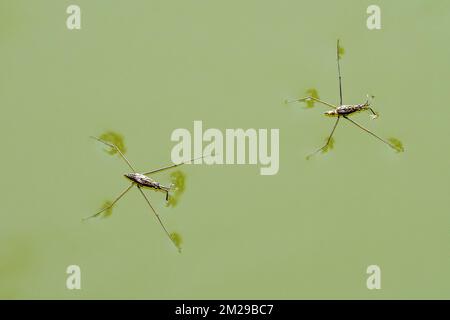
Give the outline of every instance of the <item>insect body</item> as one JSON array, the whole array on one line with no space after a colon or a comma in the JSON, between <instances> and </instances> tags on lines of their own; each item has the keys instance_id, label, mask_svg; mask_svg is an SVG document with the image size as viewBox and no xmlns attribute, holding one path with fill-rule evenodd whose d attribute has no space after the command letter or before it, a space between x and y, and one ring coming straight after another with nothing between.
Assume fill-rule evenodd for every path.
<instances>
[{"instance_id":1,"label":"insect body","mask_svg":"<svg viewBox=\"0 0 450 320\"><path fill-rule=\"evenodd\" d=\"M389 146L398 152L403 151L403 148L398 141L399 145L395 145L383 139L368 129L364 127L355 121L349 118L349 116L362 111L370 111L372 119L376 119L378 115L370 106L370 100L374 96L367 96L366 102L361 104L345 105L342 102L342 88L339 59L340 61L340 54L339 39L337 42L337 63L338 71L339 89L340 97L339 106L335 106L335 105L319 99L317 96L309 96L291 101L287 101L288 103L293 102L303 102L314 101L332 108L333 109L323 113L327 116L336 118L334 125L325 145L320 148L308 156L307 159L320 151L324 151L332 142L332 137L338 124L340 119L343 118L347 120Z\"/></svg>"}]
</instances>

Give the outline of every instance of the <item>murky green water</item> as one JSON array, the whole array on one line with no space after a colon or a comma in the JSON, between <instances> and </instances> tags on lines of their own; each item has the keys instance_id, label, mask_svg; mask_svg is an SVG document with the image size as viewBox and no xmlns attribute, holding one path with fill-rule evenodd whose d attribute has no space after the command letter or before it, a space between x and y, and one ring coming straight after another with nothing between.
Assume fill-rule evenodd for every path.
<instances>
[{"instance_id":1,"label":"murky green water","mask_svg":"<svg viewBox=\"0 0 450 320\"><path fill-rule=\"evenodd\" d=\"M380 1L383 29L370 32L366 26L366 8L372 1L284 1L265 3L258 1L75 1L82 9L82 30L70 31L65 27L66 7L74 1L38 1L0 0L0 90L2 153L0 217L0 298L367 298L449 298L450 234L448 207L449 179L449 112L448 99L450 4L446 1ZM127 187L123 175L129 168L88 136L115 130L125 137L127 155L140 170L152 169L170 162L170 135L175 128L192 128L194 120L201 120L207 128L280 128L280 172L273 176L260 176L258 167L248 165L184 166L185 189L176 206L165 206L163 193L147 193L169 229L182 236L183 254L177 254L136 189L119 202L109 218L80 222ZM363 103L367 92L376 96L373 107L381 116L374 122L364 113L354 118L383 137L396 137L402 141L406 152L398 154L346 121L337 128L333 150L306 162L305 156L323 143L333 124L320 107L305 110L300 104L284 105L284 99L300 97L308 88L316 88L321 98L336 104L338 97L334 44L339 37L345 50L341 63L345 103ZM82 290L66 290L67 265L78 264L82 271ZM382 290L366 289L366 268L374 263L382 269ZM169 172L157 176L164 183L171 182Z\"/></svg>"}]
</instances>

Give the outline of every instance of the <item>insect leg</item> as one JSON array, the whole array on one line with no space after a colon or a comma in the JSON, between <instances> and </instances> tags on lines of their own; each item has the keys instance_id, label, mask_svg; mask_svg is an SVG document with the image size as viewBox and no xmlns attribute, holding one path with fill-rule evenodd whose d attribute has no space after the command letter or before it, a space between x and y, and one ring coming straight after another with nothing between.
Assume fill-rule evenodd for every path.
<instances>
[{"instance_id":1,"label":"insect leg","mask_svg":"<svg viewBox=\"0 0 450 320\"><path fill-rule=\"evenodd\" d=\"M90 137L112 148L118 152L118 153L121 157L127 164L132 170L133 172L137 172L136 171L133 167L129 161L117 146L112 143L108 142L96 137L92 136Z\"/></svg>"},{"instance_id":2,"label":"insect leg","mask_svg":"<svg viewBox=\"0 0 450 320\"><path fill-rule=\"evenodd\" d=\"M378 118L379 115L370 107L371 103L371 102L374 97L373 95L366 94L367 99L365 103L365 105L370 112L372 113L371 118L374 119Z\"/></svg>"},{"instance_id":3,"label":"insect leg","mask_svg":"<svg viewBox=\"0 0 450 320\"><path fill-rule=\"evenodd\" d=\"M145 199L147 203L155 215L160 224L168 237L178 250L180 249L176 244L165 227L157 212L155 210L151 204L148 198L143 191L140 186L137 186L139 190Z\"/></svg>"},{"instance_id":4,"label":"insect leg","mask_svg":"<svg viewBox=\"0 0 450 320\"><path fill-rule=\"evenodd\" d=\"M337 61L338 73L339 87L340 101L340 105L342 105L343 104L342 85L340 69L340 65L339 60L340 62L339 51L340 47L339 46L339 38L337 41Z\"/></svg>"},{"instance_id":5,"label":"insect leg","mask_svg":"<svg viewBox=\"0 0 450 320\"><path fill-rule=\"evenodd\" d=\"M187 161L176 164L168 165L151 171L143 173L145 175L156 173L161 171L173 168L180 166L189 162L191 162L195 160L204 158L207 156L202 156L200 157L191 159Z\"/></svg>"},{"instance_id":6,"label":"insect leg","mask_svg":"<svg viewBox=\"0 0 450 320\"><path fill-rule=\"evenodd\" d=\"M395 150L398 151L398 149L393 145L387 141L383 139L371 131L346 116L343 117L361 129L365 131L373 136L382 142L386 144Z\"/></svg>"},{"instance_id":7,"label":"insect leg","mask_svg":"<svg viewBox=\"0 0 450 320\"><path fill-rule=\"evenodd\" d=\"M132 184L124 190L110 205L104 208L100 211L93 215L83 219L83 221L96 217L102 213L103 212L113 207L117 201L118 201L132 188L134 184Z\"/></svg>"},{"instance_id":8,"label":"insect leg","mask_svg":"<svg viewBox=\"0 0 450 320\"><path fill-rule=\"evenodd\" d=\"M319 99L311 96L308 96L303 98L291 100L286 102L286 103L301 102L307 101L309 100L313 100L320 103L328 106L334 109L338 108L336 106L332 104Z\"/></svg>"},{"instance_id":9,"label":"insect leg","mask_svg":"<svg viewBox=\"0 0 450 320\"><path fill-rule=\"evenodd\" d=\"M329 144L336 128L339 122L340 118L340 117L341 116L337 117L336 121L330 134L325 145L317 150L306 157L308 159L319 152L320 151L327 147Z\"/></svg>"},{"instance_id":10,"label":"insect leg","mask_svg":"<svg viewBox=\"0 0 450 320\"><path fill-rule=\"evenodd\" d=\"M369 109L372 114L371 116L373 120L374 119L378 118L379 115L370 107L367 109Z\"/></svg>"}]
</instances>

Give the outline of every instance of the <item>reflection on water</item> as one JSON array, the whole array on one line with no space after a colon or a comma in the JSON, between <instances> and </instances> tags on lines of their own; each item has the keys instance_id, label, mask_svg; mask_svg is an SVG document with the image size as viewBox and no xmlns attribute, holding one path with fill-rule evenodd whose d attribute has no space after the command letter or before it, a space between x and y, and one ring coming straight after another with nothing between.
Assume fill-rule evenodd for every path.
<instances>
[{"instance_id":1,"label":"reflection on water","mask_svg":"<svg viewBox=\"0 0 450 320\"><path fill-rule=\"evenodd\" d=\"M99 139L103 140L110 143L114 144L123 154L126 153L126 149L123 135L113 131L107 131L99 136ZM111 216L112 212L112 206L113 202L108 200L106 200L101 207L100 210L107 208L107 209L101 212L101 217L104 218ZM109 147L108 148L108 149L104 151L111 155L117 154L117 150L115 148Z\"/></svg>"},{"instance_id":2,"label":"reflection on water","mask_svg":"<svg viewBox=\"0 0 450 320\"><path fill-rule=\"evenodd\" d=\"M323 148L322 148L321 152L324 153L328 152L329 151L334 148L334 141L335 141L333 137L331 137L328 144ZM328 141L328 137L327 137L325 141Z\"/></svg>"},{"instance_id":3,"label":"reflection on water","mask_svg":"<svg viewBox=\"0 0 450 320\"><path fill-rule=\"evenodd\" d=\"M117 146L122 153L126 153L126 150L124 141L124 137L120 134L116 132L112 131L108 131L104 133L103 133L99 138L105 141L112 143ZM111 155L113 155L117 153L117 151L113 148L109 148L109 149L105 151Z\"/></svg>"},{"instance_id":4,"label":"reflection on water","mask_svg":"<svg viewBox=\"0 0 450 320\"><path fill-rule=\"evenodd\" d=\"M390 142L397 152L404 152L404 148L402 142L398 139L394 137L392 137L387 140Z\"/></svg>"},{"instance_id":5,"label":"reflection on water","mask_svg":"<svg viewBox=\"0 0 450 320\"><path fill-rule=\"evenodd\" d=\"M178 170L179 171L175 171L170 174L171 184L172 182L171 194L167 202L166 201L166 206L171 207L175 207L178 203L180 197L183 192L184 192L185 188L185 181L186 177L184 173L183 172Z\"/></svg>"}]
</instances>

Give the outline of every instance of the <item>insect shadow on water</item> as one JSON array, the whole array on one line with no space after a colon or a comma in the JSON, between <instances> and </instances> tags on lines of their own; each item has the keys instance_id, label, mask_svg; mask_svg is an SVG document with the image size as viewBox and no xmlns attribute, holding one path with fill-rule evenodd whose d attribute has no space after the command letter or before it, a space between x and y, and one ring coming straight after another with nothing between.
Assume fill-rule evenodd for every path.
<instances>
[{"instance_id":1,"label":"insect shadow on water","mask_svg":"<svg viewBox=\"0 0 450 320\"><path fill-rule=\"evenodd\" d=\"M308 159L320 152L324 153L330 150L334 147L334 142L333 135L341 118L345 119L390 147L399 153L404 151L401 141L395 138L390 138L386 140L380 137L368 129L348 117L362 111L370 111L372 119L376 119L378 115L371 107L371 100L375 97L367 95L367 101L361 104L349 105L343 105L342 85L342 81L340 69L340 61L345 50L340 45L337 39L336 57L337 55L337 65L339 88L339 106L334 105L320 99L316 89L308 89L306 92L307 96L303 98L286 101L286 103L299 102L305 102L307 108L312 108L316 102L332 108L333 109L323 113L327 116L336 118L336 120L328 137L327 137L325 145L315 151L306 157Z\"/></svg>"},{"instance_id":2,"label":"insect shadow on water","mask_svg":"<svg viewBox=\"0 0 450 320\"><path fill-rule=\"evenodd\" d=\"M171 173L170 177L173 188L172 189L172 194L166 202L166 206L171 207L175 207L178 203L180 197L183 192L184 192L185 188L185 182L186 178L185 174L181 171L175 171Z\"/></svg>"},{"instance_id":3,"label":"insect shadow on water","mask_svg":"<svg viewBox=\"0 0 450 320\"><path fill-rule=\"evenodd\" d=\"M123 159L132 172L123 175L132 183L124 190L112 201L106 201L103 205L100 211L82 220L86 220L97 217L103 213L104 217L111 215L113 206L130 190L136 186L158 221L165 233L178 250L181 252L181 237L177 232L169 233L157 212L152 205L148 196L144 193L143 189L151 189L155 191L160 191L165 193L166 204L169 206L176 206L179 196L184 190L185 175L180 171L176 171L171 174L172 185L166 186L149 177L148 175L154 174L186 164L197 159L195 158L185 162L167 165L160 168L141 173L137 172L134 167L124 154L124 150L123 137L113 132L109 132L97 137L90 137L112 148L106 152L113 155L117 154ZM173 192L173 196L168 194ZM121 144L121 148L117 147ZM114 141L114 143L109 141Z\"/></svg>"}]
</instances>

